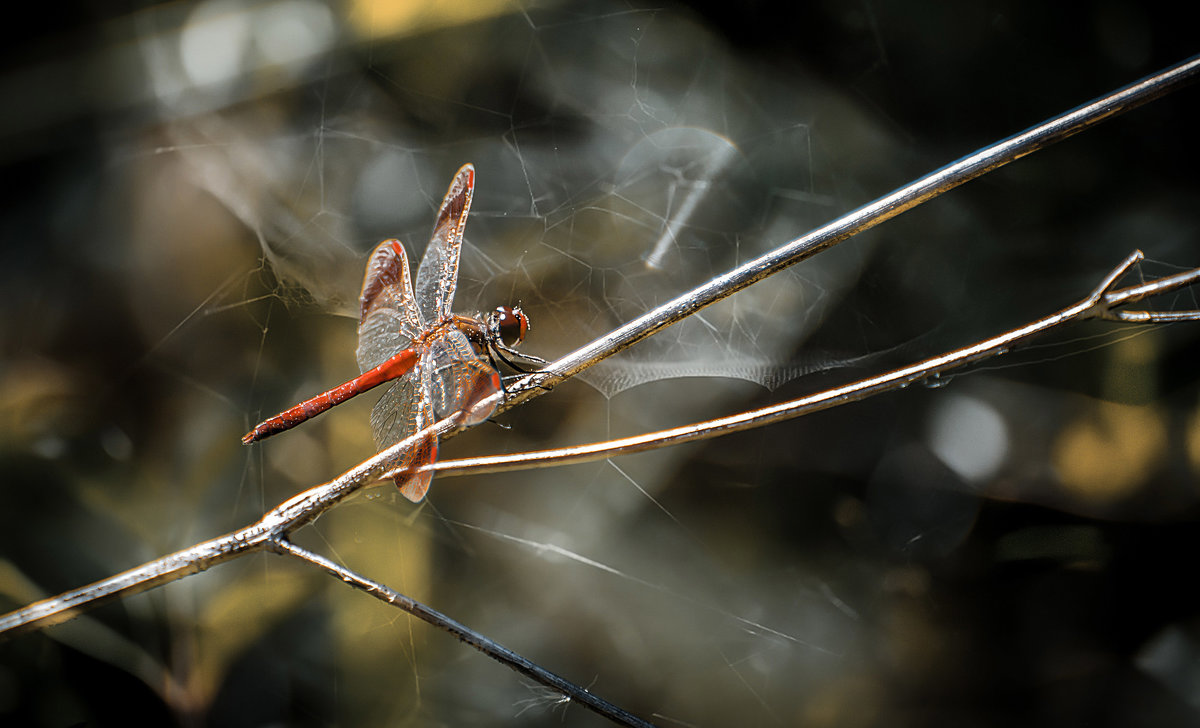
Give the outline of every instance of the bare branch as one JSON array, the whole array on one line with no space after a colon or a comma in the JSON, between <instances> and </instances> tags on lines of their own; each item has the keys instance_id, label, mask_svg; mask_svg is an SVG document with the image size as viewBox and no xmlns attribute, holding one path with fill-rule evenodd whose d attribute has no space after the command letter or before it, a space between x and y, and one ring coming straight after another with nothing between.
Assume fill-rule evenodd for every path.
<instances>
[{"instance_id":1,"label":"bare branch","mask_svg":"<svg viewBox=\"0 0 1200 728\"><path fill-rule=\"evenodd\" d=\"M446 475L489 473L556 466L604 459L617 455L630 454L747 430L802 416L900 388L988 358L1004 354L1040 334L1080 319L1094 318L1135 323L1157 323L1175 321L1200 321L1200 311L1160 313L1112 311L1113 307L1182 288L1200 280L1200 268L1118 291L1110 290L1130 267L1142 259L1142 251L1135 251L1113 270L1087 298L1039 320L968 346L883 374L801 398L732 416L627 438L560 449L443 461L420 468Z\"/></svg>"},{"instance_id":2,"label":"bare branch","mask_svg":"<svg viewBox=\"0 0 1200 728\"><path fill-rule=\"evenodd\" d=\"M0 637L10 637L70 620L83 611L196 573L246 553L264 549L299 558L447 632L499 662L620 725L646 728L653 725L627 712L452 619L423 604L291 543L287 536L362 487L378 481L407 450L430 435L435 436L458 426L458 417L452 416L412 435L328 483L308 489L276 507L251 526L170 555L115 576L20 609L0 617Z\"/></svg>"},{"instance_id":3,"label":"bare branch","mask_svg":"<svg viewBox=\"0 0 1200 728\"><path fill-rule=\"evenodd\" d=\"M643 339L756 282L980 176L1177 89L1194 80L1200 72L1200 54L962 158L841 217L758 258L752 260L664 304L509 386L511 396L501 407L501 411L542 394L560 382Z\"/></svg>"}]
</instances>

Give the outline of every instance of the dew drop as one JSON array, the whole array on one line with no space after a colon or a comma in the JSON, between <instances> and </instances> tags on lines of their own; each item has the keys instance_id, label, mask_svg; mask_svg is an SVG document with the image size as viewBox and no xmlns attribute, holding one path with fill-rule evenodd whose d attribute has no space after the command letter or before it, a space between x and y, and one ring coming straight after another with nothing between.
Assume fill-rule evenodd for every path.
<instances>
[{"instance_id":1,"label":"dew drop","mask_svg":"<svg viewBox=\"0 0 1200 728\"><path fill-rule=\"evenodd\" d=\"M954 377L949 375L945 376L939 373L936 373L921 381L926 388L935 389L945 387Z\"/></svg>"}]
</instances>

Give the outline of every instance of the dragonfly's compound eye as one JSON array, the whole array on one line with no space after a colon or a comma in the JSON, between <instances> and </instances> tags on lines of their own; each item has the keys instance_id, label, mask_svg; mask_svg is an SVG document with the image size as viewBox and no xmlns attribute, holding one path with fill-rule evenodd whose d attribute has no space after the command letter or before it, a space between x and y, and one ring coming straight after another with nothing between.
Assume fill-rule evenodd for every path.
<instances>
[{"instance_id":1,"label":"dragonfly's compound eye","mask_svg":"<svg viewBox=\"0 0 1200 728\"><path fill-rule=\"evenodd\" d=\"M514 347L524 339L529 329L529 320L519 307L500 306L492 313L493 327L502 344L507 347Z\"/></svg>"}]
</instances>

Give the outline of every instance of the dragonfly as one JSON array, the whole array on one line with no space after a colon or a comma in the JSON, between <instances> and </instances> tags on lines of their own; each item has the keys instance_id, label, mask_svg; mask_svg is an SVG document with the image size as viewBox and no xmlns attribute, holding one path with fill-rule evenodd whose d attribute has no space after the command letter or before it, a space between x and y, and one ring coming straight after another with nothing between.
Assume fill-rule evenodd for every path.
<instances>
[{"instance_id":1,"label":"dragonfly","mask_svg":"<svg viewBox=\"0 0 1200 728\"><path fill-rule=\"evenodd\" d=\"M469 163L457 171L440 207L431 238L418 269L414 286L403 244L397 239L386 239L375 248L367 263L360 299L357 357L361 375L261 422L241 439L247 445L291 428L353 397L388 382L393 382L372 410L371 425L380 450L411 436L445 417L455 417L459 426L473 426L491 417L499 403L504 389L496 359L518 372L526 372L515 360L546 365L547 361L515 350L529 332L529 319L519 307L501 306L484 316L469 316L452 313L465 225L474 190L475 170ZM395 469L424 465L436 461L437 437L428 437L409 450ZM420 502L427 492L433 475L430 471L395 479L400 492L411 501Z\"/></svg>"}]
</instances>

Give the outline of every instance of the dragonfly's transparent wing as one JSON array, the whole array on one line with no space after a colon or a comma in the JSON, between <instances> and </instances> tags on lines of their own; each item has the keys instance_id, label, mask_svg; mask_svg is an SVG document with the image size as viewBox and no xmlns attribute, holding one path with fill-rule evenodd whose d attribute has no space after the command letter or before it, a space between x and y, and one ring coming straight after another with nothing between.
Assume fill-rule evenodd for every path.
<instances>
[{"instance_id":1,"label":"dragonfly's transparent wing","mask_svg":"<svg viewBox=\"0 0 1200 728\"><path fill-rule=\"evenodd\" d=\"M408 347L423 329L421 316L415 302L407 257L400 240L390 239L379 244L373 252L367 264L360 300L360 317L357 358L361 371L366 371L382 363L395 354Z\"/></svg>"},{"instance_id":2,"label":"dragonfly's transparent wing","mask_svg":"<svg viewBox=\"0 0 1200 728\"><path fill-rule=\"evenodd\" d=\"M385 393L376 404L371 415L372 428L378 448L382 450L428 426L435 421L430 403L421 384L421 366L419 365L407 374L399 378ZM430 437L411 449L393 463L392 467L433 463L437 454L437 438ZM402 494L411 501L418 502L425 496L434 473L430 472L394 481Z\"/></svg>"},{"instance_id":3,"label":"dragonfly's transparent wing","mask_svg":"<svg viewBox=\"0 0 1200 728\"><path fill-rule=\"evenodd\" d=\"M462 413L462 425L475 425L489 418L499 403L499 397L493 396L501 392L501 380L495 368L479 358L465 335L456 328L447 327L429 341L422 360L422 367L426 373L424 379L428 388L428 397L435 417L442 418Z\"/></svg>"},{"instance_id":4,"label":"dragonfly's transparent wing","mask_svg":"<svg viewBox=\"0 0 1200 728\"><path fill-rule=\"evenodd\" d=\"M424 321L431 326L450 317L456 285L464 229L473 194L474 180L474 166L466 163L456 174L441 205L431 239L422 259L418 272L416 284L417 303Z\"/></svg>"}]
</instances>

